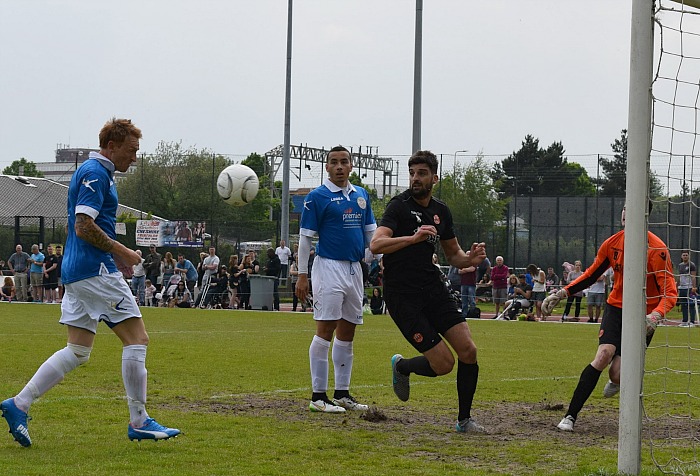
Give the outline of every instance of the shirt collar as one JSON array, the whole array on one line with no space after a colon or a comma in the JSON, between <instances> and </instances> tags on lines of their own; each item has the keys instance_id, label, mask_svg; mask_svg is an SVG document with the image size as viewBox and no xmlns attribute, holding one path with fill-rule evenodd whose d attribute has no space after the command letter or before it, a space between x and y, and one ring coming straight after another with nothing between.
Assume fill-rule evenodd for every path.
<instances>
[{"instance_id":1,"label":"shirt collar","mask_svg":"<svg viewBox=\"0 0 700 476\"><path fill-rule=\"evenodd\" d=\"M337 186L329 179L325 177L323 184L325 186L332 192L337 192L342 191L349 195L352 192L356 192L356 190L352 183L348 181L348 185L345 189Z\"/></svg>"},{"instance_id":2,"label":"shirt collar","mask_svg":"<svg viewBox=\"0 0 700 476\"><path fill-rule=\"evenodd\" d=\"M114 163L104 156L97 152L92 151L88 154L90 159L96 159L102 165L112 174L115 172L115 168Z\"/></svg>"}]
</instances>

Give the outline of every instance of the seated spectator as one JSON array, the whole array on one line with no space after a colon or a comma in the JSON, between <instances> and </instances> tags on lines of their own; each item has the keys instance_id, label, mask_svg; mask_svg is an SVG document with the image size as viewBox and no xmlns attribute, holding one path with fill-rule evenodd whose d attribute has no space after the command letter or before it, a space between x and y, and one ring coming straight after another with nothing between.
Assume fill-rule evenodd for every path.
<instances>
[{"instance_id":1,"label":"seated spectator","mask_svg":"<svg viewBox=\"0 0 700 476\"><path fill-rule=\"evenodd\" d=\"M211 276L208 289L201 304L202 308L210 308L218 309L227 308L229 300L228 297L228 281L227 266L220 266L218 273Z\"/></svg>"},{"instance_id":2,"label":"seated spectator","mask_svg":"<svg viewBox=\"0 0 700 476\"><path fill-rule=\"evenodd\" d=\"M517 276L518 275L512 274L508 277L508 281L507 294L509 299L513 299L512 298L515 292L515 287L519 284L519 280Z\"/></svg>"},{"instance_id":3,"label":"seated spectator","mask_svg":"<svg viewBox=\"0 0 700 476\"><path fill-rule=\"evenodd\" d=\"M189 291L186 286L184 281L182 280L172 287L171 285L171 291L168 296L168 307L171 308L175 307L184 308L188 308L192 307L192 297Z\"/></svg>"},{"instance_id":4,"label":"seated spectator","mask_svg":"<svg viewBox=\"0 0 700 476\"><path fill-rule=\"evenodd\" d=\"M507 317L503 316L501 317L505 319L511 319L516 316L521 312L527 312L531 305L532 287L527 283L525 274L520 274L518 278L519 283L514 286L512 295L510 300L506 301L505 306L506 310L508 310Z\"/></svg>"},{"instance_id":5,"label":"seated spectator","mask_svg":"<svg viewBox=\"0 0 700 476\"><path fill-rule=\"evenodd\" d=\"M0 289L0 300L5 301L11 302L16 300L16 293L13 279L7 275L4 279L3 285Z\"/></svg>"},{"instance_id":6,"label":"seated spectator","mask_svg":"<svg viewBox=\"0 0 700 476\"><path fill-rule=\"evenodd\" d=\"M476 293L477 301L482 302L489 302L492 295L492 284L490 274L490 272L486 272L476 286Z\"/></svg>"},{"instance_id":7,"label":"seated spectator","mask_svg":"<svg viewBox=\"0 0 700 476\"><path fill-rule=\"evenodd\" d=\"M376 315L385 313L384 301L382 295L381 289L377 287L373 288L373 293L369 303L372 314Z\"/></svg>"},{"instance_id":8,"label":"seated spectator","mask_svg":"<svg viewBox=\"0 0 700 476\"><path fill-rule=\"evenodd\" d=\"M144 303L143 305L147 306L152 307L156 305L155 300L155 295L157 291L156 287L153 284L150 279L145 279L144 296Z\"/></svg>"}]
</instances>

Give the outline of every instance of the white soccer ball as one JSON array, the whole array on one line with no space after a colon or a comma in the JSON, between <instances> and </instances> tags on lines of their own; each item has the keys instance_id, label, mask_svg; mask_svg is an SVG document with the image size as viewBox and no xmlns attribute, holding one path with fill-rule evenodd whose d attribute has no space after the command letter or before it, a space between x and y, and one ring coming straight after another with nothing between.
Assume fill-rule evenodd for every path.
<instances>
[{"instance_id":1,"label":"white soccer ball","mask_svg":"<svg viewBox=\"0 0 700 476\"><path fill-rule=\"evenodd\" d=\"M258 177L250 167L240 164L235 164L225 168L219 175L217 181L217 190L222 199L228 204L236 206L242 206L252 202L258 193L259 185Z\"/></svg>"}]
</instances>

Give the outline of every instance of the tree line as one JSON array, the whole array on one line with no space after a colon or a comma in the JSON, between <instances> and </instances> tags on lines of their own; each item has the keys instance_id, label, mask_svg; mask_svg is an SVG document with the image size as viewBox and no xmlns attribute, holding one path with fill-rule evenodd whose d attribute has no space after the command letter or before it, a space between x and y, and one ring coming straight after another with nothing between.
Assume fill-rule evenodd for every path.
<instances>
[{"instance_id":1,"label":"tree line","mask_svg":"<svg viewBox=\"0 0 700 476\"><path fill-rule=\"evenodd\" d=\"M434 196L450 205L456 223L461 223L479 230L494 229L503 220L505 208L513 196L624 196L626 187L627 131L623 129L611 145L613 158L601 158L602 177L591 177L580 164L568 160L562 142L554 142L546 148L540 146L538 138L526 134L520 148L495 165L488 165L480 154L468 165L456 164L453 170L445 173L434 191ZM141 158L134 172L118 182L118 193L123 204L159 217L217 223L253 226L272 237L277 231L270 223L270 217L279 217L281 182L270 185L270 172L265 158L257 153L250 154L242 163L252 168L260 178L260 190L255 200L245 207L232 207L224 204L216 192L216 179L220 171L231 163L228 159L207 149L184 148L180 142L160 142L153 154ZM22 158L4 169L3 174L17 175L21 165L24 176L41 176L34 164ZM379 219L391 197L378 198L376 190L369 189L375 214ZM650 177L651 196L659 196L663 191L659 180L653 173ZM353 184L363 185L360 177L353 172L350 179ZM124 220L135 219L140 217L120 217Z\"/></svg>"}]
</instances>

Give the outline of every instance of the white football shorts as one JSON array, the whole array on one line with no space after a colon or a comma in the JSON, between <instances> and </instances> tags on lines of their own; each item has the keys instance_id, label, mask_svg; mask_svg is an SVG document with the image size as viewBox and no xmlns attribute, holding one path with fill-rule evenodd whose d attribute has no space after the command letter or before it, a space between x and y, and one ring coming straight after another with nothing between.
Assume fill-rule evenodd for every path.
<instances>
[{"instance_id":1,"label":"white football shorts","mask_svg":"<svg viewBox=\"0 0 700 476\"><path fill-rule=\"evenodd\" d=\"M312 272L314 311L314 320L333 321L343 319L358 325L363 324L363 317L362 308L364 291L362 269L359 262L333 260L319 256L315 256Z\"/></svg>"},{"instance_id":2,"label":"white football shorts","mask_svg":"<svg viewBox=\"0 0 700 476\"><path fill-rule=\"evenodd\" d=\"M127 319L135 317L140 318L141 314L135 299L120 272L105 274L66 284L64 296L61 305L62 316L59 323L85 329L91 332L96 333L99 322L104 321L110 328Z\"/></svg>"}]
</instances>

